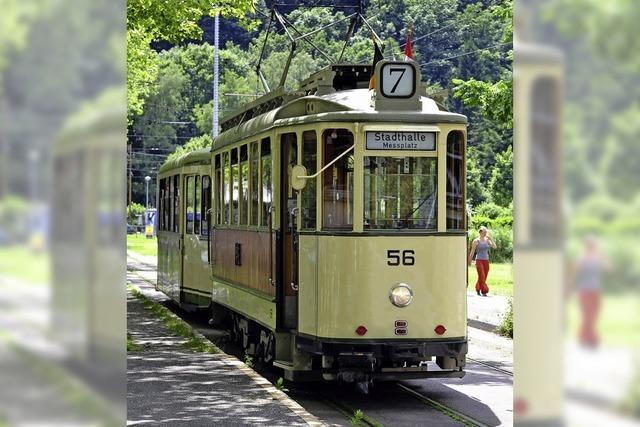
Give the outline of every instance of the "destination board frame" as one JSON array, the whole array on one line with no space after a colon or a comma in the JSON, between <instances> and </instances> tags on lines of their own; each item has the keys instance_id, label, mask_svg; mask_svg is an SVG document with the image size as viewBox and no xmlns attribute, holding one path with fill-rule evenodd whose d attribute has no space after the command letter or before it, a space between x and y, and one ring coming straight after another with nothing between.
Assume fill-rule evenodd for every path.
<instances>
[{"instance_id":1,"label":"destination board frame","mask_svg":"<svg viewBox=\"0 0 640 427\"><path fill-rule=\"evenodd\" d=\"M367 130L365 138L365 149L373 151L415 151L436 152L436 133L431 131L397 131Z\"/></svg>"}]
</instances>

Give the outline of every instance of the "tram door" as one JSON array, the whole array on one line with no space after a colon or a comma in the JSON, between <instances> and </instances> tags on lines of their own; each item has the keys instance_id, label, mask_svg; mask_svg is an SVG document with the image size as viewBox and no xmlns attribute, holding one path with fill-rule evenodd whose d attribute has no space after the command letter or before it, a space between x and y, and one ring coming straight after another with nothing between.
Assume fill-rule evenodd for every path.
<instances>
[{"instance_id":1,"label":"tram door","mask_svg":"<svg viewBox=\"0 0 640 427\"><path fill-rule=\"evenodd\" d=\"M298 148L296 133L289 133L281 136L281 186L280 201L282 205L280 222L282 234L282 246L281 257L282 279L280 295L283 306L281 321L284 328L297 329L298 317L298 248L296 224L299 215L297 203L297 192L292 188L290 176L292 167L297 164Z\"/></svg>"}]
</instances>

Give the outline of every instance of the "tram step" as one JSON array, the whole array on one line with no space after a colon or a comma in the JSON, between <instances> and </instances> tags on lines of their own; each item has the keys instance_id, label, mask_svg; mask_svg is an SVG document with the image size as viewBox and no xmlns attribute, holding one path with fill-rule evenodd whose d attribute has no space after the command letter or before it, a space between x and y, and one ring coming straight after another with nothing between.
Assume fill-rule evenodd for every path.
<instances>
[{"instance_id":1,"label":"tram step","mask_svg":"<svg viewBox=\"0 0 640 427\"><path fill-rule=\"evenodd\" d=\"M288 360L273 360L273 365L282 369L289 370L293 370L293 362Z\"/></svg>"}]
</instances>

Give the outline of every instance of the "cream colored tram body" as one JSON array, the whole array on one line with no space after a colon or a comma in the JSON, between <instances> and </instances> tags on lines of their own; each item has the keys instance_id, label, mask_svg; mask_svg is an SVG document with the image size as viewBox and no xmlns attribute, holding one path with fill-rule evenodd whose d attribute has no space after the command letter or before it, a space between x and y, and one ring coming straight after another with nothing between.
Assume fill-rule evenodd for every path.
<instances>
[{"instance_id":1,"label":"cream colored tram body","mask_svg":"<svg viewBox=\"0 0 640 427\"><path fill-rule=\"evenodd\" d=\"M514 289L514 335L520 340L514 348L514 359L518 361L515 367L514 402L516 425L562 425L564 386L563 364L564 262L564 224L561 187L562 179L561 113L564 85L564 61L559 51L548 47L520 42L515 50L514 89L514 171L514 213L517 218L514 231L514 275L516 282Z\"/></svg>"},{"instance_id":2,"label":"cream colored tram body","mask_svg":"<svg viewBox=\"0 0 640 427\"><path fill-rule=\"evenodd\" d=\"M307 79L298 92L275 91L222 121L222 133L216 138L210 154L211 198L208 250L197 252L209 270L207 286L192 281L204 275L187 275L187 263L182 261L182 278L163 281L180 284L167 293L183 303L210 292L214 321L230 316L233 330L247 352L283 369L288 380L322 379L361 382L442 376L463 377L467 348L465 178L466 117L440 109L435 101L424 95L417 63L380 61L375 70L376 90L368 90L371 66L333 65ZM171 170L178 186L198 171L186 169L189 157L163 171L162 180ZM177 273L170 261L160 261L161 277ZM193 206L181 207L177 235ZM185 260L192 251L185 242L174 244L176 252L181 245ZM175 207L169 188L169 197L159 199ZM180 195L180 204L191 196ZM208 207L200 206L201 218Z\"/></svg>"}]
</instances>

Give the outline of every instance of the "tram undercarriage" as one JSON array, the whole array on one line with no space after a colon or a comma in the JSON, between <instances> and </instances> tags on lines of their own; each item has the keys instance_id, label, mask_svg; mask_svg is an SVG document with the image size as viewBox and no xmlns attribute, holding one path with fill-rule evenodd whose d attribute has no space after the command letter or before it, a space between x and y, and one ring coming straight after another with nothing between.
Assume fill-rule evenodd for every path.
<instances>
[{"instance_id":1,"label":"tram undercarriage","mask_svg":"<svg viewBox=\"0 0 640 427\"><path fill-rule=\"evenodd\" d=\"M214 311L211 323L222 324L229 327L231 338L239 344L246 355L256 358L268 365L272 365L283 370L285 379L295 382L334 381L357 384L366 392L371 382L431 378L462 378L465 374L466 355L468 346L465 338L455 339L402 342L397 340L322 340L293 333L275 333L249 319L227 309ZM227 312L226 320L220 312Z\"/></svg>"}]
</instances>

